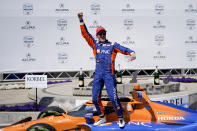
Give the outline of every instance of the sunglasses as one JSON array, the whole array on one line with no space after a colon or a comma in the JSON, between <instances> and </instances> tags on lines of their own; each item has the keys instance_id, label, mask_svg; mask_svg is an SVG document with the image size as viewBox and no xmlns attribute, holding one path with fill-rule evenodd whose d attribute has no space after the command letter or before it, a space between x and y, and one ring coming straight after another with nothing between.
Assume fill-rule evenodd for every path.
<instances>
[{"instance_id":1,"label":"sunglasses","mask_svg":"<svg viewBox=\"0 0 197 131\"><path fill-rule=\"evenodd\" d=\"M105 31L101 31L96 34L98 35L106 35L106 32Z\"/></svg>"}]
</instances>

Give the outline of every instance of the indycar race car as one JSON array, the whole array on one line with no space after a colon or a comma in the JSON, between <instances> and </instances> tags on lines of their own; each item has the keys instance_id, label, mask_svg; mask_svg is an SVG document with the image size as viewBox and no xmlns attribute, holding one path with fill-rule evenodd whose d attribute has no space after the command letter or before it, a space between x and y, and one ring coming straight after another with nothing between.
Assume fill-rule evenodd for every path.
<instances>
[{"instance_id":1,"label":"indycar race car","mask_svg":"<svg viewBox=\"0 0 197 131\"><path fill-rule=\"evenodd\" d=\"M123 108L124 119L126 123L125 128L120 128L117 124L118 119L116 112L113 107L112 103L110 102L109 98L102 98L102 103L104 107L105 115L107 122L102 124L98 126L93 126L93 123L99 119L96 109L91 100L85 103L71 111L67 112L58 107L49 107L40 112L38 119L33 121L29 120L19 122L10 126L0 129L2 131L64 131L81 130L88 131L92 130L95 131L106 130L104 131L113 130L136 130L140 131L149 130L149 131L156 130L167 130L165 131L172 130L197 130L197 111L174 105L161 102L155 102L151 101L145 93L142 88L141 89L137 83L131 93L133 97L128 97L120 98L121 104Z\"/></svg>"}]
</instances>

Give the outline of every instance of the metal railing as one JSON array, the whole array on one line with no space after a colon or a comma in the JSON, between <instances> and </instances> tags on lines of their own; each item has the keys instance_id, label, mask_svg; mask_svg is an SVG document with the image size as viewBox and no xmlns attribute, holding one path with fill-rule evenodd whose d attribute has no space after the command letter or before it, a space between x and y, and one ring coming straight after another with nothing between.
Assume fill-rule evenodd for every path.
<instances>
[{"instance_id":1,"label":"metal railing","mask_svg":"<svg viewBox=\"0 0 197 131\"><path fill-rule=\"evenodd\" d=\"M50 79L71 79L75 78L79 76L79 71L69 72L65 72L61 71L63 72L40 72L22 73L7 73L1 74L0 81L16 81L25 80L25 75L47 75L47 78ZM170 72L172 76L191 76L189 75L196 76L197 74L197 68L193 68L195 69L159 69L159 72L160 76L165 76L167 72ZM139 77L152 77L155 69L146 69L148 70L142 69L138 69L140 70L121 70L124 78L124 76L133 76L134 71L137 75ZM83 71L83 75L84 74L86 78L89 78L93 76L94 71L90 70L91 71Z\"/></svg>"}]
</instances>

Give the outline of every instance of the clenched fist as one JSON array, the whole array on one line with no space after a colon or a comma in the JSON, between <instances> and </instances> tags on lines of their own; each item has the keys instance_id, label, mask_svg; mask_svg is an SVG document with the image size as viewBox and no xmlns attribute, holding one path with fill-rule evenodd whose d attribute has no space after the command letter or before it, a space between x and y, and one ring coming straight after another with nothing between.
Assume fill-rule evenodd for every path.
<instances>
[{"instance_id":1,"label":"clenched fist","mask_svg":"<svg viewBox=\"0 0 197 131\"><path fill-rule=\"evenodd\" d=\"M82 22L83 22L83 12L79 12L78 15L79 21Z\"/></svg>"}]
</instances>

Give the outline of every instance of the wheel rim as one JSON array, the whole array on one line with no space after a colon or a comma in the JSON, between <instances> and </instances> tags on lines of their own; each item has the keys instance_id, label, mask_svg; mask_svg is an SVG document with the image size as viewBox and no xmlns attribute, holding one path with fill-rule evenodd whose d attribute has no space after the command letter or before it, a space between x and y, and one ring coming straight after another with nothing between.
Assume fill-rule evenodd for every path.
<instances>
[{"instance_id":1,"label":"wheel rim","mask_svg":"<svg viewBox=\"0 0 197 131\"><path fill-rule=\"evenodd\" d=\"M47 129L42 127L37 127L28 131L51 131Z\"/></svg>"}]
</instances>

